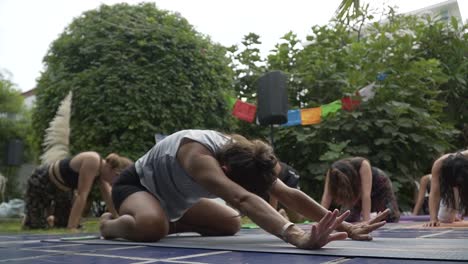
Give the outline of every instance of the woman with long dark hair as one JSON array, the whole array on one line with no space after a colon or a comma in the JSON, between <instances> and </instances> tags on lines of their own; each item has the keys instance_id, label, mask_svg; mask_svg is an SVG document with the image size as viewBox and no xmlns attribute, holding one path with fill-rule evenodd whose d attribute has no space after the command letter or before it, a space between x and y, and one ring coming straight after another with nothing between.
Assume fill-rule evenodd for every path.
<instances>
[{"instance_id":1,"label":"woman with long dark hair","mask_svg":"<svg viewBox=\"0 0 468 264\"><path fill-rule=\"evenodd\" d=\"M387 222L398 222L400 215L399 209L394 194L391 182L387 175L377 167L373 167L367 159L360 157L354 157L339 160L333 163L327 173L325 181L325 187L321 203L322 207L329 208L332 203L341 206L342 209L350 209L352 214L345 220L352 222L368 221L371 217L371 213L377 213L389 209L390 213L387 218Z\"/></svg>"},{"instance_id":2,"label":"woman with long dark hair","mask_svg":"<svg viewBox=\"0 0 468 264\"><path fill-rule=\"evenodd\" d=\"M430 191L429 200L430 222L425 224L425 226L434 227L440 225L440 222L453 222L456 218L458 214L463 214L468 212L468 149L460 152L445 154L434 162L432 169L431 189Z\"/></svg>"}]
</instances>

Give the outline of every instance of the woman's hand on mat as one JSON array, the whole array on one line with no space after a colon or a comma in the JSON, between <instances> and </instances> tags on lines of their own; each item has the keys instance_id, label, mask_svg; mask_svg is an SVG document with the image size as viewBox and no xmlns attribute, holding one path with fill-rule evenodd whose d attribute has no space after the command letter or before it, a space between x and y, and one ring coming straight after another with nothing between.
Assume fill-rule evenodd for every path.
<instances>
[{"instance_id":1,"label":"woman's hand on mat","mask_svg":"<svg viewBox=\"0 0 468 264\"><path fill-rule=\"evenodd\" d=\"M440 226L440 224L439 220L430 220L430 221L424 224L423 223L423 227L435 227Z\"/></svg>"},{"instance_id":2,"label":"woman's hand on mat","mask_svg":"<svg viewBox=\"0 0 468 264\"><path fill-rule=\"evenodd\" d=\"M346 232L339 232L333 233L337 226L340 225L349 214L349 210L338 217L339 211L335 209L333 212L328 211L322 219L317 223L312 225L311 230L302 234L296 241L289 241L294 245L299 248L306 249L317 249L322 247L332 241L338 240L342 240L347 238Z\"/></svg>"},{"instance_id":3,"label":"woman's hand on mat","mask_svg":"<svg viewBox=\"0 0 468 264\"><path fill-rule=\"evenodd\" d=\"M372 236L369 234L373 231L381 227L386 224L385 220L388 216L391 210L387 209L385 211L381 212L378 213L377 216L367 221L360 223L351 225L347 230L348 236L349 237L354 240L372 240Z\"/></svg>"}]
</instances>

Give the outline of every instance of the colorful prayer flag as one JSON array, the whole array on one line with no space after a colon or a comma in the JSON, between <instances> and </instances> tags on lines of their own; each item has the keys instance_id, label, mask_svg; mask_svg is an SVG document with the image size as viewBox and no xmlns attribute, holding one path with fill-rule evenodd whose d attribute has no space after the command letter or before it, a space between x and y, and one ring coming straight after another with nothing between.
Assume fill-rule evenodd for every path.
<instances>
[{"instance_id":1,"label":"colorful prayer flag","mask_svg":"<svg viewBox=\"0 0 468 264\"><path fill-rule=\"evenodd\" d=\"M301 111L298 109L294 109L296 110L288 110L287 115L288 122L287 123L282 125L283 126L291 126L300 125L302 121L301 120Z\"/></svg>"},{"instance_id":2,"label":"colorful prayer flag","mask_svg":"<svg viewBox=\"0 0 468 264\"><path fill-rule=\"evenodd\" d=\"M388 75L389 74L383 73L379 73L377 76L377 80L380 81L384 81Z\"/></svg>"},{"instance_id":3,"label":"colorful prayer flag","mask_svg":"<svg viewBox=\"0 0 468 264\"><path fill-rule=\"evenodd\" d=\"M344 97L341 99L342 105L342 109L347 111L351 111L354 110L360 105L361 101L355 97L353 96L346 96L348 97Z\"/></svg>"},{"instance_id":4,"label":"colorful prayer flag","mask_svg":"<svg viewBox=\"0 0 468 264\"><path fill-rule=\"evenodd\" d=\"M228 109L233 109L234 106L237 100L237 98L229 96L226 96L226 100L228 105Z\"/></svg>"},{"instance_id":5,"label":"colorful prayer flag","mask_svg":"<svg viewBox=\"0 0 468 264\"><path fill-rule=\"evenodd\" d=\"M324 117L328 116L329 114L334 113L342 109L342 102L339 100L337 100L333 102L328 104L324 105L321 106L322 110L321 111L321 116Z\"/></svg>"},{"instance_id":6,"label":"colorful prayer flag","mask_svg":"<svg viewBox=\"0 0 468 264\"><path fill-rule=\"evenodd\" d=\"M256 106L252 104L247 103L237 99L237 100L234 105L232 113L235 116L240 119L251 123L255 120L256 114Z\"/></svg>"},{"instance_id":7,"label":"colorful prayer flag","mask_svg":"<svg viewBox=\"0 0 468 264\"><path fill-rule=\"evenodd\" d=\"M321 119L321 107L317 107L315 108L301 109L301 121L302 125L307 125L316 124L320 123Z\"/></svg>"},{"instance_id":8,"label":"colorful prayer flag","mask_svg":"<svg viewBox=\"0 0 468 264\"><path fill-rule=\"evenodd\" d=\"M375 96L375 90L374 92L375 86L375 82L372 83L362 88L358 91L358 95L362 97L362 101L366 102L367 101L371 99Z\"/></svg>"}]
</instances>

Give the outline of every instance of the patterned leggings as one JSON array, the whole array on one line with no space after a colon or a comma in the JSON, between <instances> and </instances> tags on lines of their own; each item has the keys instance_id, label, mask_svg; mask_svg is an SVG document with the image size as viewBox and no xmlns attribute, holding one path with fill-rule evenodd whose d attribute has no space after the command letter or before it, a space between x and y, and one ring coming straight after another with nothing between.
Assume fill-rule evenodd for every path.
<instances>
[{"instance_id":1,"label":"patterned leggings","mask_svg":"<svg viewBox=\"0 0 468 264\"><path fill-rule=\"evenodd\" d=\"M23 223L23 227L32 229L41 228L47 228L48 226L46 218L50 215L54 215L55 219L55 227L66 227L67 225L71 209L73 193L71 192L65 192L57 188L54 183L49 180L48 170L49 166L41 166L34 170L27 183L27 188L25 196L25 218Z\"/></svg>"}]
</instances>

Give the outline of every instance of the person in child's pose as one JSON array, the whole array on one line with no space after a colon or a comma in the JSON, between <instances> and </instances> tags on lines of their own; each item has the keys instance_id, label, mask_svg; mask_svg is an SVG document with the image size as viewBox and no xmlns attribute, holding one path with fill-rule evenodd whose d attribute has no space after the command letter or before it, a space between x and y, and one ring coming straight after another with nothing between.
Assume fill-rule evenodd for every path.
<instances>
[{"instance_id":1,"label":"person in child's pose","mask_svg":"<svg viewBox=\"0 0 468 264\"><path fill-rule=\"evenodd\" d=\"M112 197L120 216L114 219L108 212L102 216L100 225L101 235L108 239L117 237L135 241L158 241L171 233L196 232L205 236L233 235L239 231L241 225L240 214L246 215L254 222L268 232L299 248L308 249L319 248L332 241L350 237L357 240L371 240L370 232L384 225L389 212L385 211L366 223L355 225L343 221L350 213L339 214L338 210L328 211L300 190L288 187L277 177L281 169L271 146L259 140L249 140L239 135L227 135L213 130L181 130L161 140L132 166L124 171L113 185ZM272 196L287 207L300 213L309 218L318 222L312 225L310 230L306 231L289 222L264 200L267 194ZM222 198L229 206L222 204L210 198ZM343 232L332 232L336 229Z\"/></svg>"},{"instance_id":2,"label":"person in child's pose","mask_svg":"<svg viewBox=\"0 0 468 264\"><path fill-rule=\"evenodd\" d=\"M332 203L351 210L351 215L345 220L351 222L368 221L371 217L371 212L374 213L382 212L388 208L390 212L387 218L387 222L398 222L400 217L400 213L390 180L384 172L377 167L373 167L367 159L360 157L354 157L338 160L332 164L326 175L324 191L321 202L321 205L326 208L330 207Z\"/></svg>"}]
</instances>

